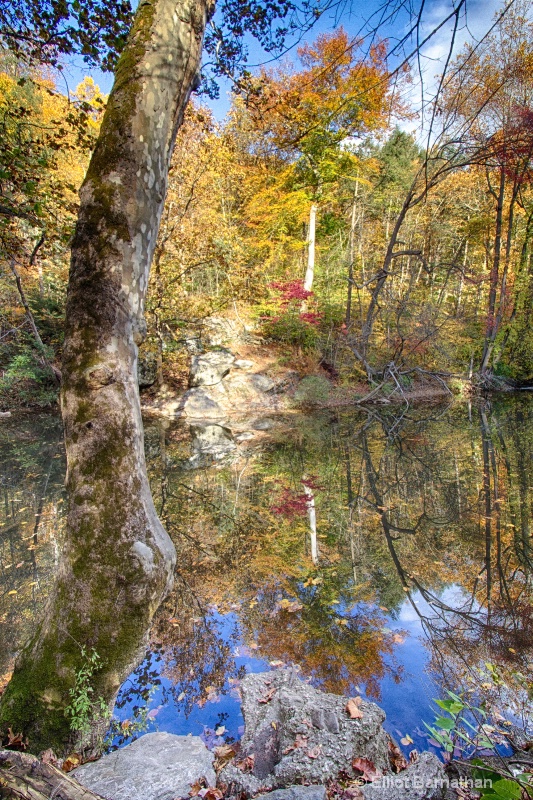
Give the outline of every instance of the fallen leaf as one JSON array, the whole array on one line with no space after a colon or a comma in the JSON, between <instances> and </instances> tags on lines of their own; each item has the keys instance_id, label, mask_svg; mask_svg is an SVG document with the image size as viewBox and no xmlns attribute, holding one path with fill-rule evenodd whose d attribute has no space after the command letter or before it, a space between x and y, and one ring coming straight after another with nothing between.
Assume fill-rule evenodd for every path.
<instances>
[{"instance_id":1,"label":"fallen leaf","mask_svg":"<svg viewBox=\"0 0 533 800\"><path fill-rule=\"evenodd\" d=\"M356 786L349 786L344 790L342 794L343 798L347 798L347 800L365 800L365 796L360 788Z\"/></svg>"},{"instance_id":2,"label":"fallen leaf","mask_svg":"<svg viewBox=\"0 0 533 800\"><path fill-rule=\"evenodd\" d=\"M375 767L372 761L364 757L360 757L352 760L352 765L353 769L361 773L364 780L368 782L374 782L382 777L382 771Z\"/></svg>"},{"instance_id":3,"label":"fallen leaf","mask_svg":"<svg viewBox=\"0 0 533 800\"><path fill-rule=\"evenodd\" d=\"M360 708L361 702L362 702L360 697L355 698L351 698L348 702L345 708L346 711L352 719L363 719L363 713Z\"/></svg>"},{"instance_id":4,"label":"fallen leaf","mask_svg":"<svg viewBox=\"0 0 533 800\"><path fill-rule=\"evenodd\" d=\"M300 734L298 734L295 739L294 748L306 747L308 744L308 739L307 737Z\"/></svg>"},{"instance_id":5,"label":"fallen leaf","mask_svg":"<svg viewBox=\"0 0 533 800\"><path fill-rule=\"evenodd\" d=\"M394 772L398 773L403 770L407 768L407 761L403 755L400 749L393 741L389 739L388 747L389 751L389 759Z\"/></svg>"},{"instance_id":6,"label":"fallen leaf","mask_svg":"<svg viewBox=\"0 0 533 800\"><path fill-rule=\"evenodd\" d=\"M258 700L259 705L260 704L265 704L269 702L273 697L276 691L276 687L272 687L263 697Z\"/></svg>"},{"instance_id":7,"label":"fallen leaf","mask_svg":"<svg viewBox=\"0 0 533 800\"><path fill-rule=\"evenodd\" d=\"M190 788L189 795L190 797L194 797L198 796L200 792L204 787L202 782L201 781L197 781L191 785L191 790Z\"/></svg>"},{"instance_id":8,"label":"fallen leaf","mask_svg":"<svg viewBox=\"0 0 533 800\"><path fill-rule=\"evenodd\" d=\"M57 766L59 762L55 754L51 748L49 748L43 752L40 758L43 763L52 765Z\"/></svg>"},{"instance_id":9,"label":"fallen leaf","mask_svg":"<svg viewBox=\"0 0 533 800\"><path fill-rule=\"evenodd\" d=\"M311 759L315 759L322 753L320 745L315 747L310 749L311 750L306 751L306 755Z\"/></svg>"},{"instance_id":10,"label":"fallen leaf","mask_svg":"<svg viewBox=\"0 0 533 800\"><path fill-rule=\"evenodd\" d=\"M251 754L235 765L243 772L248 772L253 770L255 761L255 755Z\"/></svg>"},{"instance_id":11,"label":"fallen leaf","mask_svg":"<svg viewBox=\"0 0 533 800\"><path fill-rule=\"evenodd\" d=\"M186 695L185 696L185 692L181 692L178 696L177 698L178 702L180 702L184 700Z\"/></svg>"},{"instance_id":12,"label":"fallen leaf","mask_svg":"<svg viewBox=\"0 0 533 800\"><path fill-rule=\"evenodd\" d=\"M215 787L206 787L208 788L202 788L197 795L205 800L222 800L223 794L221 790Z\"/></svg>"},{"instance_id":13,"label":"fallen leaf","mask_svg":"<svg viewBox=\"0 0 533 800\"><path fill-rule=\"evenodd\" d=\"M67 773L74 769L80 765L81 761L80 757L76 753L72 753L63 761L62 768L61 766L62 771Z\"/></svg>"},{"instance_id":14,"label":"fallen leaf","mask_svg":"<svg viewBox=\"0 0 533 800\"><path fill-rule=\"evenodd\" d=\"M7 737L7 742L4 742L3 746L8 749L19 750L26 750L28 745L28 740L23 738L23 733L14 734L11 728L9 726Z\"/></svg>"},{"instance_id":15,"label":"fallen leaf","mask_svg":"<svg viewBox=\"0 0 533 800\"><path fill-rule=\"evenodd\" d=\"M239 743L235 743L231 745L226 744L218 746L214 750L216 761L215 765L216 769L220 769L223 765L229 761L234 758L238 751L239 747Z\"/></svg>"}]
</instances>

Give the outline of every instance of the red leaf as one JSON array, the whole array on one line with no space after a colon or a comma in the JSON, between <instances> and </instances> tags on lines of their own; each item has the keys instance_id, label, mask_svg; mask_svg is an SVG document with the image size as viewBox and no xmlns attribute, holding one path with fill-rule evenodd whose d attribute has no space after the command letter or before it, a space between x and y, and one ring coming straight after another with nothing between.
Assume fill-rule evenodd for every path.
<instances>
[{"instance_id":1,"label":"red leaf","mask_svg":"<svg viewBox=\"0 0 533 800\"><path fill-rule=\"evenodd\" d=\"M360 757L352 760L352 766L354 770L361 772L364 780L368 782L373 782L382 777L382 773L370 760L365 757Z\"/></svg>"}]
</instances>

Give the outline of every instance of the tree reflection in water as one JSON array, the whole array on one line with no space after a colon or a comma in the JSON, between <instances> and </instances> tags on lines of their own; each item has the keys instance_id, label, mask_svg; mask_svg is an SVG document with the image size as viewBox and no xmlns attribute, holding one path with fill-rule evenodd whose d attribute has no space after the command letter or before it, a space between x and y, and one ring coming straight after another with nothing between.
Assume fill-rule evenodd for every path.
<instances>
[{"instance_id":1,"label":"tree reflection in water","mask_svg":"<svg viewBox=\"0 0 533 800\"><path fill-rule=\"evenodd\" d=\"M528 403L514 400L468 409L462 405L406 414L400 419L390 411L295 418L263 447L252 448L245 463L234 456L228 464L185 475L179 469L180 458L186 458L187 442L174 444L169 434L165 457L170 465L164 479L155 474L167 520L181 551L181 574L201 606L237 613L241 635L247 646L274 662L295 663L326 690L349 693L357 686L388 707L382 688L388 682L417 681L414 675L406 675L399 653L406 640L400 624L407 603L419 621L428 655L427 670L441 689L469 689L494 702L499 713L525 717L528 702L524 687L531 678L531 538L530 531L532 414ZM502 683L484 664L498 665ZM318 489L310 492L305 483L311 474ZM163 617L157 632L164 646L165 626ZM308 514L311 493L314 514Z\"/></svg>"},{"instance_id":2,"label":"tree reflection in water","mask_svg":"<svg viewBox=\"0 0 533 800\"><path fill-rule=\"evenodd\" d=\"M146 445L151 479L158 510L179 551L175 590L158 615L152 633L150 655L123 687L116 713L124 723L138 707L162 727L184 732L192 719L220 720L239 711L235 692L243 670L295 662L306 676L329 691L345 693L361 691L382 703L396 726L431 721L430 698L448 690L469 690L474 698L485 698L495 711L526 727L530 725L528 689L533 677L531 642L533 638L531 509L533 410L527 399L509 398L471 408L461 404L395 414L391 409L292 416L261 441L241 446L226 460L200 470L183 469L191 455L191 440L184 426L147 424ZM62 468L58 433L19 426L0 441L4 498L0 558L0 674L9 674L9 660L28 632L48 589L57 560ZM122 742L130 736L127 722L121 732Z\"/></svg>"}]
</instances>

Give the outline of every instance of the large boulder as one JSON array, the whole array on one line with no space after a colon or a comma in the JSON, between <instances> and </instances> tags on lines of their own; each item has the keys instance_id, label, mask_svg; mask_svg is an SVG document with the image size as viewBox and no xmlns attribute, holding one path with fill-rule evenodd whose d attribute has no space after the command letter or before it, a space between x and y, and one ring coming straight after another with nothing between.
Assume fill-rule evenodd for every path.
<instances>
[{"instance_id":1,"label":"large boulder","mask_svg":"<svg viewBox=\"0 0 533 800\"><path fill-rule=\"evenodd\" d=\"M397 774L389 774L370 784L364 786L362 790L365 800L441 800L444 796L447 784L446 774L443 765L433 753L423 752L414 763L409 765L406 769Z\"/></svg>"},{"instance_id":2,"label":"large boulder","mask_svg":"<svg viewBox=\"0 0 533 800\"><path fill-rule=\"evenodd\" d=\"M189 382L191 387L206 387L215 386L220 383L229 372L235 360L235 356L229 351L224 349L220 349L193 356L191 363Z\"/></svg>"},{"instance_id":3,"label":"large boulder","mask_svg":"<svg viewBox=\"0 0 533 800\"><path fill-rule=\"evenodd\" d=\"M213 756L199 737L191 736L180 736L159 732L145 735L126 747L103 757L98 761L85 764L71 773L79 783L108 800L172 800L189 795L192 784L204 779L209 786L213 786L216 780L213 765Z\"/></svg>"},{"instance_id":4,"label":"large boulder","mask_svg":"<svg viewBox=\"0 0 533 800\"><path fill-rule=\"evenodd\" d=\"M342 771L352 772L352 760L357 757L366 758L382 771L389 770L389 738L381 726L386 714L373 703L361 701L359 707L362 717L352 719L346 710L347 698L319 691L301 680L295 670L289 669L275 672L246 675L241 685L245 733L242 740L238 764L230 764L219 773L219 782L230 785L234 794L243 791L251 797L262 789L270 789L302 783L322 784L338 775Z\"/></svg>"}]
</instances>

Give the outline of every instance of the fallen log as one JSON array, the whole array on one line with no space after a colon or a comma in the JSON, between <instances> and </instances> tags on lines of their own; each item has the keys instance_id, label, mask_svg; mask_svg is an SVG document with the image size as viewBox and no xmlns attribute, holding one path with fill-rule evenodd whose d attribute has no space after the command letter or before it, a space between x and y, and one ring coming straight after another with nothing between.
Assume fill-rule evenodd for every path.
<instances>
[{"instance_id":1,"label":"fallen log","mask_svg":"<svg viewBox=\"0 0 533 800\"><path fill-rule=\"evenodd\" d=\"M0 750L0 799L5 800L58 800L102 800L101 796L95 794L84 787L71 777L53 765L42 762L34 756L17 751L7 750Z\"/></svg>"}]
</instances>

